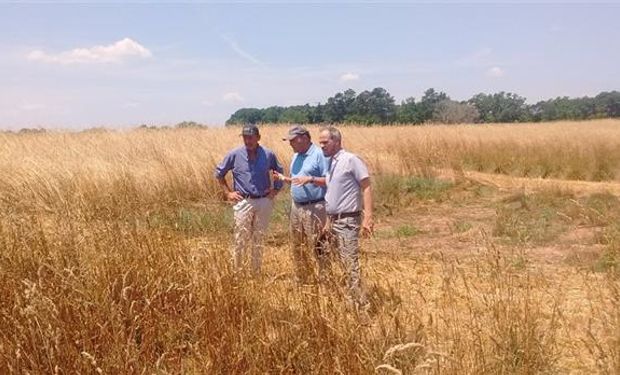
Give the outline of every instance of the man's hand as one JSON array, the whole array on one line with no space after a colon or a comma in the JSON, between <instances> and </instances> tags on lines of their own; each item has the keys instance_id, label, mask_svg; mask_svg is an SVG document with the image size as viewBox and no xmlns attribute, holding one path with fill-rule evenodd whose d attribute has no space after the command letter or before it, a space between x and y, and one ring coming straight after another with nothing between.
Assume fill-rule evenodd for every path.
<instances>
[{"instance_id":1,"label":"man's hand","mask_svg":"<svg viewBox=\"0 0 620 375\"><path fill-rule=\"evenodd\" d=\"M374 233L374 223L372 217L373 216L367 215L369 216L364 216L364 218L362 224L362 236L365 237L372 237Z\"/></svg>"},{"instance_id":2,"label":"man's hand","mask_svg":"<svg viewBox=\"0 0 620 375\"><path fill-rule=\"evenodd\" d=\"M284 175L280 173L275 170L272 170L272 178L276 181L280 180L281 181L290 183L291 182L291 178Z\"/></svg>"},{"instance_id":3,"label":"man's hand","mask_svg":"<svg viewBox=\"0 0 620 375\"><path fill-rule=\"evenodd\" d=\"M304 185L312 182L313 178L312 176L298 176L300 177L296 177L292 178L292 184L298 186L302 186Z\"/></svg>"},{"instance_id":4,"label":"man's hand","mask_svg":"<svg viewBox=\"0 0 620 375\"><path fill-rule=\"evenodd\" d=\"M243 198L241 194L239 192L235 191L230 191L232 192L227 192L226 195L227 200L234 202L238 202L242 200Z\"/></svg>"},{"instance_id":5,"label":"man's hand","mask_svg":"<svg viewBox=\"0 0 620 375\"><path fill-rule=\"evenodd\" d=\"M329 236L331 232L331 223L332 225L330 218L328 217L325 222L325 224L321 230L321 235L324 236Z\"/></svg>"}]
</instances>

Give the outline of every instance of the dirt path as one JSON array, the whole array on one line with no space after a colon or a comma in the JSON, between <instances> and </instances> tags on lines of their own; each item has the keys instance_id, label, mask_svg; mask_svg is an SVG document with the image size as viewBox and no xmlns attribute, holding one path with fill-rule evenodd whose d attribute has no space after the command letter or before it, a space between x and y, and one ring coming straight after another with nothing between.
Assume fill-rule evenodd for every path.
<instances>
[{"instance_id":1,"label":"dirt path","mask_svg":"<svg viewBox=\"0 0 620 375\"><path fill-rule=\"evenodd\" d=\"M470 171L457 172L448 170L440 170L437 176L440 178L445 178L455 180L463 179L470 180L485 185L491 186L503 191L513 191L521 189L527 192L537 191L549 189L558 189L564 191L570 191L577 195L586 195L596 193L609 193L620 197L620 182L599 182L568 180L516 177L511 176Z\"/></svg>"}]
</instances>

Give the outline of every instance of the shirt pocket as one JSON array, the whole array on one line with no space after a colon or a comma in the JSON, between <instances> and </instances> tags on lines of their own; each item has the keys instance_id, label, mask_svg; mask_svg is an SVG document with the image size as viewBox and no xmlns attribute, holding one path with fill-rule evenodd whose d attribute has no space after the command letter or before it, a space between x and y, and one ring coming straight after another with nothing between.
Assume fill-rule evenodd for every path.
<instances>
[{"instance_id":1,"label":"shirt pocket","mask_svg":"<svg viewBox=\"0 0 620 375\"><path fill-rule=\"evenodd\" d=\"M248 161L244 160L242 159L244 158L237 158L235 161L234 167L237 172L241 174L250 173L250 165Z\"/></svg>"}]
</instances>

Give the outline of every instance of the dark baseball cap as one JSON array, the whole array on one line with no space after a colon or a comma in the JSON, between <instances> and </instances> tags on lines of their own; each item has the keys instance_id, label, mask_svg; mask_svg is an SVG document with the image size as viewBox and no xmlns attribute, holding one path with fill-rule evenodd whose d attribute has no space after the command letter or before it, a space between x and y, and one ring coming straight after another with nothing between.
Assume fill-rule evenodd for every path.
<instances>
[{"instance_id":1,"label":"dark baseball cap","mask_svg":"<svg viewBox=\"0 0 620 375\"><path fill-rule=\"evenodd\" d=\"M260 135L258 127L254 124L245 124L242 129L241 135L246 136L256 135L256 136Z\"/></svg>"},{"instance_id":2,"label":"dark baseball cap","mask_svg":"<svg viewBox=\"0 0 620 375\"><path fill-rule=\"evenodd\" d=\"M300 125L293 125L289 130L286 136L281 139L284 141L289 141L300 135L309 135L309 131L304 127Z\"/></svg>"}]
</instances>

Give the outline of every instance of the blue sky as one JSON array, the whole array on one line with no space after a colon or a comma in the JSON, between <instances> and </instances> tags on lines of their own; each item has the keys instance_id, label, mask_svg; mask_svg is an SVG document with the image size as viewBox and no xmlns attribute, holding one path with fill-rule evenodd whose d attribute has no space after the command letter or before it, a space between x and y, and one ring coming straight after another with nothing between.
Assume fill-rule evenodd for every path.
<instances>
[{"instance_id":1,"label":"blue sky","mask_svg":"<svg viewBox=\"0 0 620 375\"><path fill-rule=\"evenodd\" d=\"M455 100L465 100L477 93L514 92L527 98L529 103L558 96L593 96L601 91L620 90L620 2L588 4L552 2L520 4L511 2L445 3L364 2L310 3L262 2L231 3L82 3L67 2L61 3L0 3L0 129L38 127L78 129L96 126L125 127L141 125L173 125L186 119L219 126L238 108L325 102L327 98L350 87L358 92L383 86L399 101L411 96L419 98L429 86L447 93Z\"/></svg>"}]
</instances>

